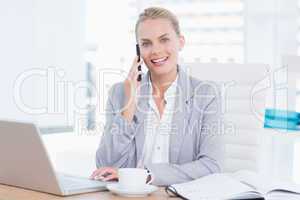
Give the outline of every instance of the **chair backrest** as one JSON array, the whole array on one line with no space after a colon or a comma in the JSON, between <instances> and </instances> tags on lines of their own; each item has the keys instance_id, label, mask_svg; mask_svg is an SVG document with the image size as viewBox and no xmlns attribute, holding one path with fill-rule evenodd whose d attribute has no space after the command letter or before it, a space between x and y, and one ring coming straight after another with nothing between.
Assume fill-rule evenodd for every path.
<instances>
[{"instance_id":1,"label":"chair backrest","mask_svg":"<svg viewBox=\"0 0 300 200\"><path fill-rule=\"evenodd\" d=\"M243 169L253 170L258 172L263 170L265 163L262 161L268 156L262 152L264 152L263 147L266 142L263 136L263 120L265 104L265 82L263 81L266 77L268 72L268 66L261 64L239 64L201 63L185 63L184 65L188 74L198 79L217 82L221 87L222 112L223 120L222 126L225 145L225 155L223 169L226 172L231 172Z\"/></svg>"}]
</instances>

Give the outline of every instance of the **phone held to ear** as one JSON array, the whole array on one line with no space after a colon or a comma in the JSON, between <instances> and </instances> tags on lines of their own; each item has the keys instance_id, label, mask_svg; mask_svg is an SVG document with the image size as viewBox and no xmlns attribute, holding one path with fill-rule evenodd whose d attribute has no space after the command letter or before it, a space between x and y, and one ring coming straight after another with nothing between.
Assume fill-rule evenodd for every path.
<instances>
[{"instance_id":1,"label":"phone held to ear","mask_svg":"<svg viewBox=\"0 0 300 200\"><path fill-rule=\"evenodd\" d=\"M136 44L136 53L138 57L138 62L140 62L140 49L138 44ZM142 77L141 73L140 75L139 73L137 80L137 81L141 81ZM141 65L138 66L138 71L141 72Z\"/></svg>"}]
</instances>

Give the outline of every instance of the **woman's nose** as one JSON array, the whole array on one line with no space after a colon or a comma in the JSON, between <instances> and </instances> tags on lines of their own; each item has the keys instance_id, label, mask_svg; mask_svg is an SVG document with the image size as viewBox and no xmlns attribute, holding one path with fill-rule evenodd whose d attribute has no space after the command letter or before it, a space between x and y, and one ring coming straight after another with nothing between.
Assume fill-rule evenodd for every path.
<instances>
[{"instance_id":1,"label":"woman's nose","mask_svg":"<svg viewBox=\"0 0 300 200\"><path fill-rule=\"evenodd\" d=\"M152 50L152 54L157 54L161 53L162 49L162 46L159 44L154 44Z\"/></svg>"}]
</instances>

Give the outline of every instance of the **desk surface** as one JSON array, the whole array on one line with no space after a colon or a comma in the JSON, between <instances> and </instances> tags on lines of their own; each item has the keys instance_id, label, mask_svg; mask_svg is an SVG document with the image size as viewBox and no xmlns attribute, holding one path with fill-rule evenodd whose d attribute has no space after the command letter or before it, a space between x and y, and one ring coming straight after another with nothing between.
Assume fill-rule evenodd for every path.
<instances>
[{"instance_id":1,"label":"desk surface","mask_svg":"<svg viewBox=\"0 0 300 200\"><path fill-rule=\"evenodd\" d=\"M111 193L107 191L101 192L96 192L83 194L64 197L57 196L44 193L33 191L23 189L4 185L0 185L0 200L19 200L23 199L30 200L60 200L58 199L67 200L122 200L122 199L126 200L131 199L131 198L121 197ZM169 199L176 200L180 198L169 197L166 193L165 194L164 188L158 188L160 189L146 198L132 198L134 199L138 200L142 199L151 200L158 200Z\"/></svg>"}]
</instances>

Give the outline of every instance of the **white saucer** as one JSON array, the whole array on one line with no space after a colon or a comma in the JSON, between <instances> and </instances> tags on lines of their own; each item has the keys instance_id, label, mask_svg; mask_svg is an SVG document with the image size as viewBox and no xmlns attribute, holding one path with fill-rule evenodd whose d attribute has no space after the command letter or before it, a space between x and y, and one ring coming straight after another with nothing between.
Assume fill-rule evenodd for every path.
<instances>
[{"instance_id":1,"label":"white saucer","mask_svg":"<svg viewBox=\"0 0 300 200\"><path fill-rule=\"evenodd\" d=\"M145 186L142 190L136 191L129 190L121 188L120 188L118 183L113 183L115 184L109 184L106 186L108 190L112 191L111 192L121 196L130 197L144 197L157 190L158 190L158 187L151 185L145 185Z\"/></svg>"}]
</instances>

